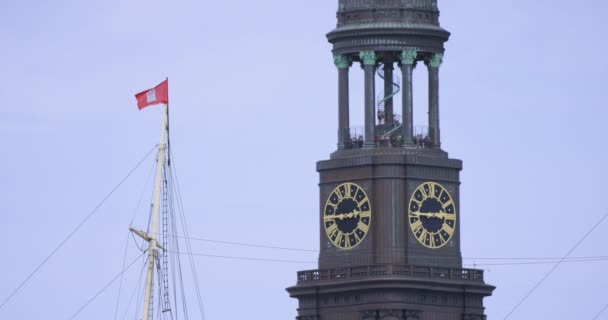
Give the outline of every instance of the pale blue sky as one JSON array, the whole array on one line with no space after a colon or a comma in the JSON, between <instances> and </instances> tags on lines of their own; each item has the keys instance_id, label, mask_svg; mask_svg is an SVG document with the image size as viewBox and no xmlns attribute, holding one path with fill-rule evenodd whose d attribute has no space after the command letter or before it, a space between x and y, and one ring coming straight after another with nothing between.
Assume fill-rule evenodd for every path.
<instances>
[{"instance_id":1,"label":"pale blue sky","mask_svg":"<svg viewBox=\"0 0 608 320\"><path fill-rule=\"evenodd\" d=\"M1 220L0 301L12 290L157 142L161 108L150 108L138 113L133 94L170 78L172 144L192 237L311 249L318 248L318 178L314 165L335 150L337 122L337 76L325 34L335 26L336 1L159 1L121 0L93 1L6 1L0 2L0 74L0 134L4 139L0 176ZM465 163L461 178L462 248L463 257L561 257L608 210L605 182L608 178L606 87L608 38L607 3L599 0L563 1L493 1L440 1L442 26L452 32L441 73L441 116L443 148ZM0 319L66 319L120 270L129 222L144 227L148 207L137 204L153 163L148 161L38 274L0 312ZM208 319L294 319L297 303L283 289L296 283L296 271L314 268L315 264L242 261L200 257L196 259ZM564 264L509 319L591 319L607 302L606 261ZM486 280L499 288L485 302L489 319L501 319L552 266L487 266ZM200 253L315 262L317 254L232 247L194 241L193 251ZM79 319L112 319L118 287L113 286L88 307ZM576 256L607 256L605 222L572 255ZM352 69L352 124L362 123L363 85L360 70ZM416 122L422 125L426 92L424 68L416 69ZM139 270L130 270L124 286L133 285ZM490 261L465 259L466 265ZM132 244L128 256L137 255Z\"/></svg>"}]
</instances>

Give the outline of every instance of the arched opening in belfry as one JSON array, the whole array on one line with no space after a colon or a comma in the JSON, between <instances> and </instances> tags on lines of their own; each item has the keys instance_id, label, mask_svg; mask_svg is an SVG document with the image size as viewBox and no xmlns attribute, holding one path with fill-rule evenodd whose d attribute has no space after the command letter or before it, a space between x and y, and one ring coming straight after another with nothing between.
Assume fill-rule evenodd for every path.
<instances>
[{"instance_id":1,"label":"arched opening in belfry","mask_svg":"<svg viewBox=\"0 0 608 320\"><path fill-rule=\"evenodd\" d=\"M364 104L365 101L364 96L364 72L359 62L353 62L349 74L349 98L350 106L349 110L350 124L349 132L351 139L355 142L364 139L364 129L365 121L364 117L365 113Z\"/></svg>"},{"instance_id":2,"label":"arched opening in belfry","mask_svg":"<svg viewBox=\"0 0 608 320\"><path fill-rule=\"evenodd\" d=\"M423 61L418 61L413 71L413 133L414 137L423 138L428 135L429 113L428 115L429 107L429 77L427 67Z\"/></svg>"},{"instance_id":3,"label":"arched opening in belfry","mask_svg":"<svg viewBox=\"0 0 608 320\"><path fill-rule=\"evenodd\" d=\"M401 72L396 61L390 62L383 61L378 64L376 71L375 85L376 99L376 125L392 125L397 126L401 125L401 118L402 92L403 88ZM387 67L392 66L392 71L387 71Z\"/></svg>"}]
</instances>

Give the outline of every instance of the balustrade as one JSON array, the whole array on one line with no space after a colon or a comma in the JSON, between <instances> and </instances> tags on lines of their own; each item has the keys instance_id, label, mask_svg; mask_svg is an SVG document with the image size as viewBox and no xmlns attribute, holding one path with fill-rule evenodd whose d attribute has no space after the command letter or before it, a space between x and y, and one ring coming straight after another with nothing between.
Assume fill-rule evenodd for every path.
<instances>
[{"instance_id":1,"label":"balustrade","mask_svg":"<svg viewBox=\"0 0 608 320\"><path fill-rule=\"evenodd\" d=\"M360 266L347 268L343 268L320 270L311 270L298 272L298 283L314 282L319 281L340 281L350 279L373 278L386 278L384 277L411 279L442 279L483 283L483 270L471 269L465 269L437 267L406 265L371 265L369 266Z\"/></svg>"}]
</instances>

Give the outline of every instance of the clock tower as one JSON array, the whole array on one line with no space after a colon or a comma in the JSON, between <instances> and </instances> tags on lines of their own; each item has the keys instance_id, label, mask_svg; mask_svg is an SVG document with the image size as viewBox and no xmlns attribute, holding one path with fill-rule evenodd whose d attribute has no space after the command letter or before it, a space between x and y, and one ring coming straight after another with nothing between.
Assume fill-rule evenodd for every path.
<instances>
[{"instance_id":1,"label":"clock tower","mask_svg":"<svg viewBox=\"0 0 608 320\"><path fill-rule=\"evenodd\" d=\"M298 272L296 285L287 289L291 297L299 299L298 320L485 320L483 298L491 295L495 287L484 283L483 270L463 269L460 247L460 212L459 174L462 168L461 160L451 159L441 146L439 99L439 71L444 57L444 44L451 34L440 26L437 0L339 0L337 27L326 36L333 47L333 56L338 75L338 121L337 150L326 160L317 163L320 180L320 205L319 209L320 247L318 269ZM364 126L359 131L349 123L349 72L357 70L360 65L364 74ZM415 67L424 68L428 73L428 123L414 124L413 116L412 74Z\"/></svg>"}]
</instances>

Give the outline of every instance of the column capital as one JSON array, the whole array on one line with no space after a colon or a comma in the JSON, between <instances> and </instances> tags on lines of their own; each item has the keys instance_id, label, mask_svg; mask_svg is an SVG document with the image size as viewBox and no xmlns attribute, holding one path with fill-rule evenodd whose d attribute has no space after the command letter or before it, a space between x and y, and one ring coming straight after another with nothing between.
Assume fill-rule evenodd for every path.
<instances>
[{"instance_id":1,"label":"column capital","mask_svg":"<svg viewBox=\"0 0 608 320\"><path fill-rule=\"evenodd\" d=\"M435 68L439 68L443 61L444 54L442 53L436 53L432 55L429 61L429 66Z\"/></svg>"},{"instance_id":2,"label":"column capital","mask_svg":"<svg viewBox=\"0 0 608 320\"><path fill-rule=\"evenodd\" d=\"M334 63L338 69L346 69L350 67L350 59L347 57L343 55L334 55Z\"/></svg>"},{"instance_id":3,"label":"column capital","mask_svg":"<svg viewBox=\"0 0 608 320\"><path fill-rule=\"evenodd\" d=\"M375 65L376 63L376 55L374 51L361 51L359 55L360 58L364 65Z\"/></svg>"},{"instance_id":4,"label":"column capital","mask_svg":"<svg viewBox=\"0 0 608 320\"><path fill-rule=\"evenodd\" d=\"M403 50L401 54L401 61L402 65L413 65L416 59L418 51L414 49L405 49L407 50Z\"/></svg>"}]
</instances>

